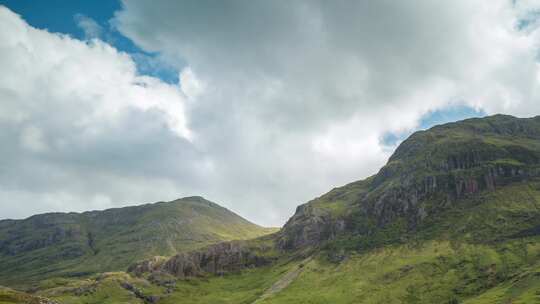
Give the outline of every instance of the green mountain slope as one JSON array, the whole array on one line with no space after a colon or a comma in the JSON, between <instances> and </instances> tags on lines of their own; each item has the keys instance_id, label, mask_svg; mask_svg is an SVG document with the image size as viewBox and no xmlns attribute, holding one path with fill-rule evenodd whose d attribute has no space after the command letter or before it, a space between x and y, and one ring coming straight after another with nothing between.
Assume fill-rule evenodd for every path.
<instances>
[{"instance_id":1,"label":"green mountain slope","mask_svg":"<svg viewBox=\"0 0 540 304\"><path fill-rule=\"evenodd\" d=\"M182 280L163 275L159 280L155 277L135 277L123 273L109 274L107 278L95 278L84 281L59 282L39 292L64 304L103 303L144 303L141 297L156 299L155 303L165 304L173 303L201 304L206 303L263 304L308 303L312 304L337 303L473 303L477 304L498 303L540 303L540 291L539 238L500 243L496 246L444 241L432 241L414 245L387 246L364 253L349 253L346 259L338 263L319 256L306 260L288 261L220 276L211 276ZM139 296L132 292L127 292L125 286L135 286ZM81 286L86 292L80 294ZM274 287L281 284L283 289ZM82 286L95 286L86 289Z\"/></svg>"},{"instance_id":2,"label":"green mountain slope","mask_svg":"<svg viewBox=\"0 0 540 304\"><path fill-rule=\"evenodd\" d=\"M56 213L37 215L24 220L0 220L0 285L26 285L30 282L55 276L82 276L97 272L122 270L135 261L157 255L172 255L178 252L190 250L221 241L251 238L266 234L272 231L253 224L224 208L200 197L189 197L174 201L82 213Z\"/></svg>"},{"instance_id":3,"label":"green mountain slope","mask_svg":"<svg viewBox=\"0 0 540 304\"><path fill-rule=\"evenodd\" d=\"M417 227L415 232L398 233L399 239L393 233L402 229L400 225L395 232L384 228L383 232L373 234L373 240L365 236L350 236L329 241L326 248L318 253L319 258L308 263L299 277L281 292L261 303L540 303L540 234L535 229L540 223L537 217L540 213L540 188L538 183L521 182L487 193L462 200L450 210Z\"/></svg>"},{"instance_id":4,"label":"green mountain slope","mask_svg":"<svg viewBox=\"0 0 540 304\"><path fill-rule=\"evenodd\" d=\"M21 292L16 291L12 289L7 288L0 286L0 304L12 304L16 303L33 304L58 304L57 302L46 298L32 295Z\"/></svg>"},{"instance_id":5,"label":"green mountain slope","mask_svg":"<svg viewBox=\"0 0 540 304\"><path fill-rule=\"evenodd\" d=\"M540 117L521 119L509 116L498 115L480 119L472 119L440 126L413 134L399 146L386 165L375 175L367 179L338 188L298 208L296 213L283 228L279 245L284 249L294 249L327 242L341 242L337 246L365 250L375 246L405 241L409 238L432 237L449 234L458 235L472 241L482 241L495 240L533 228L540 223L540 219L535 207L530 207L530 198L524 198L510 208L513 196L505 197L507 186L518 183L528 184L530 188L537 189L540 172ZM487 202L486 195L499 190L499 198L506 207L494 209L490 205L479 213L469 207ZM475 218L461 226L440 222L451 216L458 220Z\"/></svg>"}]
</instances>

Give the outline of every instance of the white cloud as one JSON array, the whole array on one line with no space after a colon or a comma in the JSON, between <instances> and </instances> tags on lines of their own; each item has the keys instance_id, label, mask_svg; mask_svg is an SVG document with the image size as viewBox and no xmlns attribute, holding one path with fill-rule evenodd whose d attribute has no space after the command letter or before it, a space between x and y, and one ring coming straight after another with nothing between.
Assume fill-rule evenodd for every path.
<instances>
[{"instance_id":1,"label":"white cloud","mask_svg":"<svg viewBox=\"0 0 540 304\"><path fill-rule=\"evenodd\" d=\"M540 7L538 1L454 1L450 2L408 1L296 1L286 4L269 1L230 1L224 2L200 1L196 5L183 1L155 1L151 3L124 0L124 9L116 14L115 24L120 31L145 50L158 52L171 64L181 68L187 64L190 70L207 88L187 105L192 129L199 139L195 142L208 153L222 179L215 184L216 196L235 203L257 219L265 217L256 213L260 206L275 206L276 220L283 217L296 205L335 186L375 173L388 156L388 151L378 141L385 132L402 132L416 128L422 115L457 104L465 104L491 113L502 112L524 116L540 114L537 53L539 32L532 26L526 31L518 28L521 20Z\"/></svg>"},{"instance_id":2,"label":"white cloud","mask_svg":"<svg viewBox=\"0 0 540 304\"><path fill-rule=\"evenodd\" d=\"M187 191L177 188L171 180L183 181L178 172L189 170L190 164L174 164L183 156L193 153L190 147L191 132L188 128L184 107L185 97L179 86L167 84L156 78L137 75L135 65L130 56L97 39L86 42L31 27L7 8L0 6L0 90L0 136L2 156L0 178L0 217L27 216L35 212L90 209L176 198Z\"/></svg>"},{"instance_id":3,"label":"white cloud","mask_svg":"<svg viewBox=\"0 0 540 304\"><path fill-rule=\"evenodd\" d=\"M2 183L4 193L25 192L17 197L63 197L67 205L87 206L81 201L86 196L102 203L152 201L193 194L204 195L262 224L281 224L291 214L296 206L334 187L374 174L390 155L379 139L387 132L399 133L416 128L422 115L451 106L465 104L490 113L501 112L524 116L540 113L537 53L540 33L532 12L540 7L538 1L456 1L450 2L420 1L296 1L288 3L269 1L158 1L126 1L112 24L144 50L159 53L159 61L147 65L173 66L180 72L178 85L167 84L155 78L137 75L133 58L98 40L84 42L34 29L5 9L0 11L0 28L10 30L0 32L1 95L0 122L4 127L2 142L22 142L20 130L33 128L22 151L4 148L6 159L24 159L24 165L10 165L5 173L16 172L19 179Z\"/></svg>"},{"instance_id":4,"label":"white cloud","mask_svg":"<svg viewBox=\"0 0 540 304\"><path fill-rule=\"evenodd\" d=\"M182 92L186 95L188 99L194 99L198 97L204 90L204 84L200 81L189 67L182 70L179 76L179 80L181 85Z\"/></svg>"},{"instance_id":5,"label":"white cloud","mask_svg":"<svg viewBox=\"0 0 540 304\"><path fill-rule=\"evenodd\" d=\"M99 38L103 35L103 30L101 26L94 20L84 15L80 14L75 14L74 18L79 28L81 28L83 31L86 39L94 39Z\"/></svg>"},{"instance_id":6,"label":"white cloud","mask_svg":"<svg viewBox=\"0 0 540 304\"><path fill-rule=\"evenodd\" d=\"M137 75L135 64L127 54L118 52L115 48L99 40L84 42L59 34L53 34L30 27L17 16L4 7L0 7L0 21L2 28L9 29L1 32L1 43L2 51L0 59L4 71L0 76L0 88L5 95L4 102L8 109L3 116L9 116L12 110L25 121L30 121L33 110L40 111L48 107L54 110L63 110L67 108L73 111L74 116L66 117L74 125L83 126L98 125L94 122L104 119L114 120L116 115L130 107L142 110L156 109L163 112L170 128L183 137L189 137L190 133L186 126L186 120L183 107L184 99L178 86L166 84L156 78Z\"/></svg>"}]
</instances>

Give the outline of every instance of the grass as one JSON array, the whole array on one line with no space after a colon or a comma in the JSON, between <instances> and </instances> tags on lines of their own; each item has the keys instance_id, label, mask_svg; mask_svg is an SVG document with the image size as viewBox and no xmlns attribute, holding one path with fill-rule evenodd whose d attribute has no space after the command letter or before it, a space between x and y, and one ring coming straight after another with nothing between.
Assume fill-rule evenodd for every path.
<instances>
[{"instance_id":1,"label":"grass","mask_svg":"<svg viewBox=\"0 0 540 304\"><path fill-rule=\"evenodd\" d=\"M505 241L494 244L475 244L464 241L448 240L434 240L411 244L387 246L362 253L351 253L344 261L337 263L329 261L323 252L306 262L282 260L273 266L251 269L238 273L221 276L211 276L175 282L168 291L166 287L153 284L143 278L134 278L124 273L112 273L86 280L69 280L45 284L40 294L66 304L117 303L144 303L123 287L121 282L129 282L147 295L156 295L160 297L159 304L183 303L188 304L214 303L257 304L273 304L296 303L300 304L337 303L478 303L540 303L539 291L540 265L540 236ZM268 296L262 297L265 292L281 279L287 277L294 269L301 270L289 285ZM81 295L74 295L74 290L91 290Z\"/></svg>"},{"instance_id":2,"label":"grass","mask_svg":"<svg viewBox=\"0 0 540 304\"><path fill-rule=\"evenodd\" d=\"M465 300L474 303L500 303L498 302L474 302L473 298L488 298L498 290L491 290L500 284L502 290L507 291L509 286L516 286L510 283L513 277L529 273L528 280L524 285L521 292L510 295L506 293L509 299L513 300L534 295L528 303L540 303L540 298L534 296L539 286L534 284L538 278L530 274L529 268L540 262L540 246L537 239L527 239L527 256L522 253L523 246L520 241L510 242L496 246L476 245L465 243L454 243L447 241L432 241L416 246L403 245L399 246L390 246L362 254L350 256L346 261L336 264L320 259L315 259L308 263L300 276L286 289L261 303L311 303L460 303Z\"/></svg>"},{"instance_id":3,"label":"grass","mask_svg":"<svg viewBox=\"0 0 540 304\"><path fill-rule=\"evenodd\" d=\"M50 304L57 303L48 299L41 297L28 294L21 292L15 291L15 290L3 287L0 286L0 304L13 304L17 303L26 304Z\"/></svg>"},{"instance_id":4,"label":"grass","mask_svg":"<svg viewBox=\"0 0 540 304\"><path fill-rule=\"evenodd\" d=\"M466 304L478 304L501 303L523 304L536 303L540 303L540 267L538 266L526 270L515 278L488 290L480 296L473 297L464 302Z\"/></svg>"},{"instance_id":5,"label":"grass","mask_svg":"<svg viewBox=\"0 0 540 304\"><path fill-rule=\"evenodd\" d=\"M289 265L270 267L248 270L239 274L228 275L221 277L215 277L204 280L195 280L179 282L176 287L174 292L160 303L169 304L177 303L196 304L204 304L208 303L223 304L229 303L250 304L260 297L266 289L271 287L273 283L286 273Z\"/></svg>"},{"instance_id":6,"label":"grass","mask_svg":"<svg viewBox=\"0 0 540 304\"><path fill-rule=\"evenodd\" d=\"M158 303L187 303L192 304L215 303L227 303L246 304L254 302L258 297L295 264L282 263L273 266L250 269L239 273L229 274L222 276L211 276L181 281L177 281L169 288L150 283L148 279L132 277L128 274L120 272L114 273L108 273L83 280L65 279L58 281L50 280L42 284L38 293L64 304L123 303L145 303L132 292L123 287L123 284L128 283L140 290L141 294L158 296L160 299Z\"/></svg>"},{"instance_id":7,"label":"grass","mask_svg":"<svg viewBox=\"0 0 540 304\"><path fill-rule=\"evenodd\" d=\"M126 282L133 284L141 283L137 279L131 278L127 273L106 273L97 277L81 280L67 280L63 282L48 282L48 284L56 285L40 293L42 295L54 299L60 303L69 304L83 304L102 303L106 304L121 303L145 303L142 299L137 298L133 293L121 286L121 283ZM149 283L143 283L141 284L149 285Z\"/></svg>"}]
</instances>

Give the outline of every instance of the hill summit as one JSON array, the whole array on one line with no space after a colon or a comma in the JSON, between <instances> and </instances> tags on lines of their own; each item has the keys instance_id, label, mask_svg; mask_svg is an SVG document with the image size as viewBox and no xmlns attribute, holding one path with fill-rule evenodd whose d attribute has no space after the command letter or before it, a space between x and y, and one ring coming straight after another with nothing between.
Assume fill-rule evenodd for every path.
<instances>
[{"instance_id":1,"label":"hill summit","mask_svg":"<svg viewBox=\"0 0 540 304\"><path fill-rule=\"evenodd\" d=\"M399 146L384 167L374 176L336 189L298 208L295 214L284 227L279 243L282 248L293 249L343 237L352 237L350 245L360 249L364 247L397 241L408 235L433 230L442 224L440 221L454 213L473 207L471 200L480 201L491 195L507 195L506 187L524 185L535 187L540 171L540 117L521 119L505 115L497 115L484 118L476 118L434 127L428 130L414 133ZM515 211L511 215L506 208L497 210L500 224L492 223L493 218L480 218L473 222L463 223L462 232L485 241L515 234L537 222L529 217L531 213ZM502 228L502 223L507 227L490 233L486 231L490 226ZM441 228L440 233L452 233ZM496 212L491 209L484 215Z\"/></svg>"},{"instance_id":2,"label":"hill summit","mask_svg":"<svg viewBox=\"0 0 540 304\"><path fill-rule=\"evenodd\" d=\"M232 212L201 197L196 196L179 199L173 201L81 213L51 213L38 215L22 220L0 220L0 285L11 285L56 276L82 276L98 272L126 269L128 265L138 260L158 255L172 255L179 252L190 250L221 241L252 238L266 234L272 230L255 225Z\"/></svg>"}]
</instances>

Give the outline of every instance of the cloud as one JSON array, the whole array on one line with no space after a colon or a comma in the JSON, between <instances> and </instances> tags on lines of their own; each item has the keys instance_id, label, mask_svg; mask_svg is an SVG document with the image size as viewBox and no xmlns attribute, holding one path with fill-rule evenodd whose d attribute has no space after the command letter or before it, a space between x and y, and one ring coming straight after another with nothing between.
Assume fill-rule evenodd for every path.
<instances>
[{"instance_id":1,"label":"cloud","mask_svg":"<svg viewBox=\"0 0 540 304\"><path fill-rule=\"evenodd\" d=\"M37 152L44 152L48 150L48 146L43 139L43 135L40 129L30 125L24 128L21 133L21 143L22 147L30 151Z\"/></svg>"},{"instance_id":2,"label":"cloud","mask_svg":"<svg viewBox=\"0 0 540 304\"><path fill-rule=\"evenodd\" d=\"M85 39L89 40L92 39L100 38L102 36L103 32L103 28L94 20L82 14L76 14L74 17L75 22L76 22L78 27L84 32Z\"/></svg>"},{"instance_id":3,"label":"cloud","mask_svg":"<svg viewBox=\"0 0 540 304\"><path fill-rule=\"evenodd\" d=\"M386 161L391 152L384 138L389 134L404 134L421 126L423 116L461 107L491 114L501 112L524 116L538 115L538 28L534 13L537 1L456 1L444 3L431 1L296 1L287 3L257 0L220 2L210 1L124 1L112 24L139 47L157 56L158 63L130 56L95 38L86 42L32 28L6 9L0 10L0 27L9 30L0 32L0 103L1 151L0 204L13 199L29 202L26 210L3 208L12 214L27 214L31 211L101 208L114 205L171 199L183 195L203 195L259 223L269 225L283 224L296 206L335 187L371 175ZM146 62L146 69L162 66L178 71L179 84L137 74L135 63Z\"/></svg>"},{"instance_id":4,"label":"cloud","mask_svg":"<svg viewBox=\"0 0 540 304\"><path fill-rule=\"evenodd\" d=\"M296 205L335 186L370 175L385 162L390 152L381 139L388 133L402 134L418 127L423 116L433 112L456 107L471 107L489 114L500 112L524 116L538 114L538 29L528 25L526 31L518 25L527 17L532 25L531 12L538 7L538 1L456 1L443 3L431 1L336 1L296 1L286 4L270 1L197 1L155 1L151 3L123 0L123 10L117 12L114 25L144 50L160 53L165 60L179 68L187 66L206 89L187 105L191 129L197 136L197 142L208 154L220 179L211 187L216 189L216 195L260 219L259 206L274 206L276 220L281 219Z\"/></svg>"},{"instance_id":5,"label":"cloud","mask_svg":"<svg viewBox=\"0 0 540 304\"><path fill-rule=\"evenodd\" d=\"M5 7L0 6L0 61L3 70L0 76L0 128L1 154L0 193L1 217L20 217L46 211L83 210L177 198L183 190L177 188L175 181L188 187L200 181L196 173L186 176L182 172L197 172L197 165L187 160L198 157L191 143L191 133L187 126L185 108L186 97L180 86L167 84L156 78L137 75L134 62L128 55L97 39L87 42L33 28Z\"/></svg>"}]
</instances>

